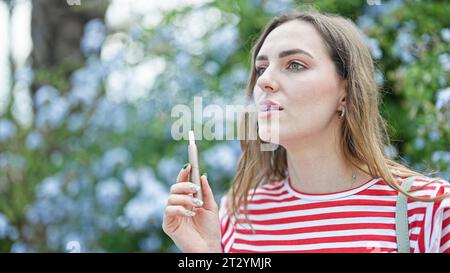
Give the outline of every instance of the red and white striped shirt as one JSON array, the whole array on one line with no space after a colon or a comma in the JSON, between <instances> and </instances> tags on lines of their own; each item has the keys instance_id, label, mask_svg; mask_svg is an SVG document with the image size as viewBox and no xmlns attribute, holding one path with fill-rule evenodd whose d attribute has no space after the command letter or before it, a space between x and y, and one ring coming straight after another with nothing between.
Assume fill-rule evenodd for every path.
<instances>
[{"instance_id":1,"label":"red and white striped shirt","mask_svg":"<svg viewBox=\"0 0 450 273\"><path fill-rule=\"evenodd\" d=\"M380 178L375 178L354 189L330 194L307 194L299 192L292 188L288 179L256 187L254 197L248 203L248 216L254 229L254 233L242 213L229 218L226 204L228 198L222 197L220 213L223 252L396 252L395 209L398 192L391 188ZM450 252L450 198L439 202L421 202L408 198L409 237L411 244L411 252ZM436 181L422 189L413 193L414 196L433 197L450 192L450 184L442 179ZM433 180L434 179L425 178L414 181L411 191Z\"/></svg>"}]
</instances>

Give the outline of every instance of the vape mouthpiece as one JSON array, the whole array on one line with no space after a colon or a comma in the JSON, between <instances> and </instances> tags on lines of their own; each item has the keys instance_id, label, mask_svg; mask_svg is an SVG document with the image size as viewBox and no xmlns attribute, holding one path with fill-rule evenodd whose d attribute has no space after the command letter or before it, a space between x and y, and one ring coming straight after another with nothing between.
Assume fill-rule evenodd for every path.
<instances>
[{"instance_id":1,"label":"vape mouthpiece","mask_svg":"<svg viewBox=\"0 0 450 273\"><path fill-rule=\"evenodd\" d=\"M189 145L195 145L195 138L194 133L191 129L189 132Z\"/></svg>"}]
</instances>

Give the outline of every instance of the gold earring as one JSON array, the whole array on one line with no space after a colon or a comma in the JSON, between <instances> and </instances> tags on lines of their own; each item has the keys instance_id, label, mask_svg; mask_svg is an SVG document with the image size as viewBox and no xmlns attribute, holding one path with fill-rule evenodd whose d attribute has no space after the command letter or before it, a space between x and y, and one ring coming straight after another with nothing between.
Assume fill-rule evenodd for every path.
<instances>
[{"instance_id":1,"label":"gold earring","mask_svg":"<svg viewBox=\"0 0 450 273\"><path fill-rule=\"evenodd\" d=\"M345 107L343 107L343 108L340 115L340 119L343 119L345 112Z\"/></svg>"}]
</instances>

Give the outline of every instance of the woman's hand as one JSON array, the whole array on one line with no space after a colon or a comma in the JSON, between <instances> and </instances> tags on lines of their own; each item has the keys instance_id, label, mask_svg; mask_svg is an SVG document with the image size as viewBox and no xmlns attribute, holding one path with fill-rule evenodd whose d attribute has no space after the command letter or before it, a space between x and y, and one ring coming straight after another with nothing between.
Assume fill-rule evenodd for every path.
<instances>
[{"instance_id":1,"label":"woman's hand","mask_svg":"<svg viewBox=\"0 0 450 273\"><path fill-rule=\"evenodd\" d=\"M164 231L174 242L181 251L186 252L222 252L221 244L220 227L218 211L218 207L214 199L213 193L208 183L206 175L202 175L201 179L203 202L193 197L193 194L199 190L197 185L188 181L191 166L189 165L180 171L175 184L171 188L168 203L165 210L162 227Z\"/></svg>"}]
</instances>

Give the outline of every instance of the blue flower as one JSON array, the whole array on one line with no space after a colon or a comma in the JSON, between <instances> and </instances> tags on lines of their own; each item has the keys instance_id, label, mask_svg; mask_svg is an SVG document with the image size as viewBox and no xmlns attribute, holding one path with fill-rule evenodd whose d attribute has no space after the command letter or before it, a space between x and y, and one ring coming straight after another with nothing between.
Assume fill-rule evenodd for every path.
<instances>
[{"instance_id":1,"label":"blue flower","mask_svg":"<svg viewBox=\"0 0 450 273\"><path fill-rule=\"evenodd\" d=\"M117 147L106 151L100 160L94 163L93 170L98 178L103 178L109 176L117 166L127 166L131 160L131 155L129 151L122 147Z\"/></svg>"},{"instance_id":2,"label":"blue flower","mask_svg":"<svg viewBox=\"0 0 450 273\"><path fill-rule=\"evenodd\" d=\"M43 199L37 201L33 206L28 209L26 214L28 221L34 224L40 224L47 225L54 224L62 220L66 213L64 210L65 203L60 202L58 199L54 200L47 199Z\"/></svg>"},{"instance_id":3,"label":"blue flower","mask_svg":"<svg viewBox=\"0 0 450 273\"><path fill-rule=\"evenodd\" d=\"M382 52L380 48L380 46L378 40L369 37L365 39L366 43L370 49L373 57L377 60L381 58L382 56Z\"/></svg>"},{"instance_id":4,"label":"blue flower","mask_svg":"<svg viewBox=\"0 0 450 273\"><path fill-rule=\"evenodd\" d=\"M70 108L70 105L67 99L63 97L53 97L48 103L39 107L36 116L36 127L41 128L48 126L52 128L56 128L61 125L68 112Z\"/></svg>"},{"instance_id":5,"label":"blue flower","mask_svg":"<svg viewBox=\"0 0 450 273\"><path fill-rule=\"evenodd\" d=\"M73 132L79 131L78 130L82 127L85 122L85 118L83 114L84 113L73 113L68 117L67 122L68 129Z\"/></svg>"},{"instance_id":6,"label":"blue flower","mask_svg":"<svg viewBox=\"0 0 450 273\"><path fill-rule=\"evenodd\" d=\"M265 1L264 10L268 13L273 15L288 11L289 10L292 8L293 4L294 4L292 0L268 0L270 1Z\"/></svg>"},{"instance_id":7,"label":"blue flower","mask_svg":"<svg viewBox=\"0 0 450 273\"><path fill-rule=\"evenodd\" d=\"M450 28L445 28L440 31L442 32L440 32L442 37L444 41L449 42L450 42Z\"/></svg>"},{"instance_id":8,"label":"blue flower","mask_svg":"<svg viewBox=\"0 0 450 273\"><path fill-rule=\"evenodd\" d=\"M262 2L261 0L248 0L248 3L254 8L259 8L261 6Z\"/></svg>"},{"instance_id":9,"label":"blue flower","mask_svg":"<svg viewBox=\"0 0 450 273\"><path fill-rule=\"evenodd\" d=\"M155 223L160 223L162 220L162 216L168 197L168 191L162 186L161 182L156 180L152 171L148 168L144 168L139 170L140 191L127 203L124 209L124 216L131 229L136 230L144 230L149 225L152 220Z\"/></svg>"},{"instance_id":10,"label":"blue flower","mask_svg":"<svg viewBox=\"0 0 450 273\"><path fill-rule=\"evenodd\" d=\"M106 36L106 28L102 20L98 19L92 19L85 25L84 34L80 42L81 50L86 56L93 54L95 54L99 52L104 41Z\"/></svg>"},{"instance_id":11,"label":"blue flower","mask_svg":"<svg viewBox=\"0 0 450 273\"><path fill-rule=\"evenodd\" d=\"M215 32L209 37L208 42L209 47L213 54L217 57L220 62L226 61L235 51L238 47L238 42L237 40L239 36L239 31L237 27L233 25L229 25L222 28Z\"/></svg>"},{"instance_id":12,"label":"blue flower","mask_svg":"<svg viewBox=\"0 0 450 273\"><path fill-rule=\"evenodd\" d=\"M122 178L126 186L130 191L134 191L137 190L140 185L139 178L139 172L133 169L129 168L128 168L124 170L122 174Z\"/></svg>"},{"instance_id":13,"label":"blue flower","mask_svg":"<svg viewBox=\"0 0 450 273\"><path fill-rule=\"evenodd\" d=\"M127 128L127 108L123 105L111 102L108 98L104 98L99 100L98 104L94 113L91 119L92 126L101 128L114 130L116 132L125 132Z\"/></svg>"},{"instance_id":14,"label":"blue flower","mask_svg":"<svg viewBox=\"0 0 450 273\"><path fill-rule=\"evenodd\" d=\"M107 208L114 208L118 206L122 200L123 194L123 190L121 182L115 178L109 178L98 183L96 187L96 197L98 202L102 207Z\"/></svg>"},{"instance_id":15,"label":"blue flower","mask_svg":"<svg viewBox=\"0 0 450 273\"><path fill-rule=\"evenodd\" d=\"M29 86L31 83L33 79L34 74L32 69L30 65L25 65L18 68L15 73L15 78L16 82L19 82L27 86Z\"/></svg>"},{"instance_id":16,"label":"blue flower","mask_svg":"<svg viewBox=\"0 0 450 273\"><path fill-rule=\"evenodd\" d=\"M152 252L156 252L161 248L162 242L161 238L158 236L154 236L152 235L144 239L139 242L139 246L142 251Z\"/></svg>"},{"instance_id":17,"label":"blue flower","mask_svg":"<svg viewBox=\"0 0 450 273\"><path fill-rule=\"evenodd\" d=\"M45 178L38 187L37 190L37 197L40 198L53 198L58 197L61 193L61 189L62 183L61 178L57 175L53 175L55 176L50 176Z\"/></svg>"},{"instance_id":18,"label":"blue flower","mask_svg":"<svg viewBox=\"0 0 450 273\"><path fill-rule=\"evenodd\" d=\"M0 119L0 142L8 140L14 138L17 132L17 128L15 124L9 120L2 118L4 119Z\"/></svg>"},{"instance_id":19,"label":"blue flower","mask_svg":"<svg viewBox=\"0 0 450 273\"><path fill-rule=\"evenodd\" d=\"M448 88L442 89L437 91L436 108L439 109L444 108L445 106L450 104L450 87L446 87Z\"/></svg>"},{"instance_id":20,"label":"blue flower","mask_svg":"<svg viewBox=\"0 0 450 273\"><path fill-rule=\"evenodd\" d=\"M378 86L382 86L384 82L384 78L382 72L378 69L376 69L376 72L375 79Z\"/></svg>"},{"instance_id":21,"label":"blue flower","mask_svg":"<svg viewBox=\"0 0 450 273\"><path fill-rule=\"evenodd\" d=\"M58 97L58 90L52 86L48 85L44 85L37 89L36 91L34 99L36 107L40 107L45 104L50 102L57 97Z\"/></svg>"},{"instance_id":22,"label":"blue flower","mask_svg":"<svg viewBox=\"0 0 450 273\"><path fill-rule=\"evenodd\" d=\"M225 75L222 76L220 80L220 91L221 89L223 94L227 99L232 96L237 94L236 90L240 90L244 89L247 80L248 72L244 67L239 67L234 68L231 72L230 72Z\"/></svg>"},{"instance_id":23,"label":"blue flower","mask_svg":"<svg viewBox=\"0 0 450 273\"><path fill-rule=\"evenodd\" d=\"M29 253L34 251L28 246L24 243L20 241L15 241L11 247L10 252L13 253Z\"/></svg>"},{"instance_id":24,"label":"blue flower","mask_svg":"<svg viewBox=\"0 0 450 273\"><path fill-rule=\"evenodd\" d=\"M218 71L219 73L220 68L219 64L213 61L208 61L204 66L204 71L210 75L217 75Z\"/></svg>"},{"instance_id":25,"label":"blue flower","mask_svg":"<svg viewBox=\"0 0 450 273\"><path fill-rule=\"evenodd\" d=\"M182 164L178 159L174 158L164 158L162 159L161 159L158 165L158 171L159 177L161 177L167 183L172 184L174 181L177 175L180 170L180 167Z\"/></svg>"},{"instance_id":26,"label":"blue flower","mask_svg":"<svg viewBox=\"0 0 450 273\"><path fill-rule=\"evenodd\" d=\"M129 224L130 228L137 231L145 229L149 224L149 222L159 211L164 209L155 206L155 201L144 197L139 195L128 202L124 209L124 214Z\"/></svg>"},{"instance_id":27,"label":"blue flower","mask_svg":"<svg viewBox=\"0 0 450 273\"><path fill-rule=\"evenodd\" d=\"M223 176L231 175L235 170L239 155L240 151L239 145L238 141L231 141L226 143L220 144L214 146L210 149L204 152L202 156L203 158L202 162L215 162L208 165L211 167L211 170L207 173L211 175L213 179L217 179Z\"/></svg>"},{"instance_id":28,"label":"blue flower","mask_svg":"<svg viewBox=\"0 0 450 273\"><path fill-rule=\"evenodd\" d=\"M437 163L442 161L449 165L450 161L450 152L446 151L436 151L432 153L432 158L431 158L433 162Z\"/></svg>"},{"instance_id":29,"label":"blue flower","mask_svg":"<svg viewBox=\"0 0 450 273\"><path fill-rule=\"evenodd\" d=\"M439 55L439 62L445 72L450 72L450 54L448 53L443 54Z\"/></svg>"},{"instance_id":30,"label":"blue flower","mask_svg":"<svg viewBox=\"0 0 450 273\"><path fill-rule=\"evenodd\" d=\"M11 168L17 170L23 170L27 165L27 163L25 159L20 155L14 153L8 152L2 152L4 153L0 153L0 168L7 167L7 168Z\"/></svg>"},{"instance_id":31,"label":"blue flower","mask_svg":"<svg viewBox=\"0 0 450 273\"><path fill-rule=\"evenodd\" d=\"M35 150L40 147L43 143L43 139L41 135L38 131L33 131L29 133L26 139L26 144L27 148L31 150Z\"/></svg>"},{"instance_id":32,"label":"blue flower","mask_svg":"<svg viewBox=\"0 0 450 273\"><path fill-rule=\"evenodd\" d=\"M358 17L357 21L356 22L359 28L363 29L369 29L375 25L375 21L373 17L372 16L368 16L365 12L362 16Z\"/></svg>"},{"instance_id":33,"label":"blue flower","mask_svg":"<svg viewBox=\"0 0 450 273\"><path fill-rule=\"evenodd\" d=\"M418 150L422 150L425 146L425 140L421 137L419 137L415 139L414 143L414 147Z\"/></svg>"},{"instance_id":34,"label":"blue flower","mask_svg":"<svg viewBox=\"0 0 450 273\"><path fill-rule=\"evenodd\" d=\"M81 103L88 106L92 105L97 97L100 85L107 72L107 64L102 63L99 59L91 57L87 61L86 66L81 68L77 70L71 75L70 80L72 87L68 97L72 104Z\"/></svg>"},{"instance_id":35,"label":"blue flower","mask_svg":"<svg viewBox=\"0 0 450 273\"><path fill-rule=\"evenodd\" d=\"M154 185L156 182L156 186L158 189L161 188L160 182L156 180L155 174L151 168L145 167L137 169L128 168L122 173L122 177L128 189L131 191L141 190L148 185ZM178 169L179 163L178 161L177 166Z\"/></svg>"},{"instance_id":36,"label":"blue flower","mask_svg":"<svg viewBox=\"0 0 450 273\"><path fill-rule=\"evenodd\" d=\"M415 61L415 57L414 57L413 53L415 49L415 42L413 37L411 34L411 30L415 28L415 22L407 22L404 26L399 29L399 33L394 43L393 50L394 54L398 57L404 62L409 63Z\"/></svg>"},{"instance_id":37,"label":"blue flower","mask_svg":"<svg viewBox=\"0 0 450 273\"><path fill-rule=\"evenodd\" d=\"M0 239L4 239L9 237L12 226L11 226L9 221L8 219L4 214L0 213Z\"/></svg>"}]
</instances>

